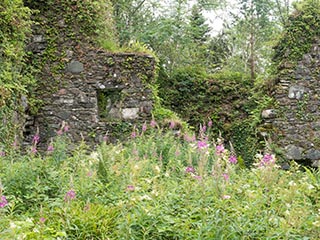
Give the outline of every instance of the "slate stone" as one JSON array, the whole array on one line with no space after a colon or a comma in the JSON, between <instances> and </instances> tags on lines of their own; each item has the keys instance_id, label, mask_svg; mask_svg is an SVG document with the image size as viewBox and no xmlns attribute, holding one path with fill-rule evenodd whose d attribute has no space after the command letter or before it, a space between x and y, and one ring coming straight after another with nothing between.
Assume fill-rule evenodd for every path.
<instances>
[{"instance_id":1,"label":"slate stone","mask_svg":"<svg viewBox=\"0 0 320 240\"><path fill-rule=\"evenodd\" d=\"M274 109L265 109L267 110L263 110L261 114L262 118L265 119L271 119L275 117L276 117L276 113Z\"/></svg>"},{"instance_id":2,"label":"slate stone","mask_svg":"<svg viewBox=\"0 0 320 240\"><path fill-rule=\"evenodd\" d=\"M138 118L138 116L139 108L126 108L122 110L122 117L125 119L134 119Z\"/></svg>"},{"instance_id":3,"label":"slate stone","mask_svg":"<svg viewBox=\"0 0 320 240\"><path fill-rule=\"evenodd\" d=\"M305 156L306 159L315 160L320 160L320 152L319 150L311 149L309 150L308 150Z\"/></svg>"},{"instance_id":4,"label":"slate stone","mask_svg":"<svg viewBox=\"0 0 320 240\"><path fill-rule=\"evenodd\" d=\"M285 149L286 151L286 158L290 160L300 160L304 157L302 155L303 149L300 147L298 147L294 145L288 145L288 147L287 145Z\"/></svg>"},{"instance_id":5,"label":"slate stone","mask_svg":"<svg viewBox=\"0 0 320 240\"><path fill-rule=\"evenodd\" d=\"M82 63L78 61L72 61L68 64L67 69L67 71L73 73L80 73L84 71L84 68Z\"/></svg>"},{"instance_id":6,"label":"slate stone","mask_svg":"<svg viewBox=\"0 0 320 240\"><path fill-rule=\"evenodd\" d=\"M298 99L298 100L302 98L304 93L305 93L306 89L302 86L297 86L297 85L295 86L291 86L289 89L288 98L293 99Z\"/></svg>"},{"instance_id":7,"label":"slate stone","mask_svg":"<svg viewBox=\"0 0 320 240\"><path fill-rule=\"evenodd\" d=\"M33 42L36 43L41 43L45 42L43 35L34 35L33 38Z\"/></svg>"}]
</instances>

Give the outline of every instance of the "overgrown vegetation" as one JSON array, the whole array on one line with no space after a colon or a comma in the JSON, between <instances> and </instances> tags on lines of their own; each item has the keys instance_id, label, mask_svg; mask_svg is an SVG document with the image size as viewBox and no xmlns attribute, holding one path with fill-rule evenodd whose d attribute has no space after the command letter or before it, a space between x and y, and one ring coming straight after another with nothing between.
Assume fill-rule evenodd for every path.
<instances>
[{"instance_id":1,"label":"overgrown vegetation","mask_svg":"<svg viewBox=\"0 0 320 240\"><path fill-rule=\"evenodd\" d=\"M316 0L306 0L295 4L295 12L290 16L286 26L285 26L283 35L279 42L275 48L274 61L280 69L282 64L296 64L298 60L300 60L305 53L308 53L313 43L317 40L320 35L320 2Z\"/></svg>"},{"instance_id":2,"label":"overgrown vegetation","mask_svg":"<svg viewBox=\"0 0 320 240\"><path fill-rule=\"evenodd\" d=\"M320 233L319 199L320 177L319 171L301 170L293 162L289 171L280 170L274 155L270 152L255 156L255 163L252 169L244 168L240 159L222 143L222 139L207 138L212 130L212 125L203 125L198 137L185 133L178 136L174 130L162 131L153 120L139 129L133 129L131 140L124 144L119 143L115 145L104 142L92 153L83 143L70 153L65 133L69 129L62 129L59 136L49 145L46 156L40 156L34 151L24 155L10 149L1 152L0 163L0 239L7 239L199 239L237 239L245 237L249 239L317 239ZM33 140L34 147L39 140L37 134Z\"/></svg>"},{"instance_id":3,"label":"overgrown vegetation","mask_svg":"<svg viewBox=\"0 0 320 240\"><path fill-rule=\"evenodd\" d=\"M13 142L15 135L13 130L22 126L16 126L20 124L19 116L16 113L20 111L25 105L25 101L26 97L31 95L32 90L35 85L35 80L33 74L33 68L27 64L28 55L25 51L25 44L31 31L31 21L30 19L31 13L30 9L24 7L22 0L15 0L13 1L1 1L0 6L0 120L0 139L1 143L5 143L9 139Z\"/></svg>"}]
</instances>

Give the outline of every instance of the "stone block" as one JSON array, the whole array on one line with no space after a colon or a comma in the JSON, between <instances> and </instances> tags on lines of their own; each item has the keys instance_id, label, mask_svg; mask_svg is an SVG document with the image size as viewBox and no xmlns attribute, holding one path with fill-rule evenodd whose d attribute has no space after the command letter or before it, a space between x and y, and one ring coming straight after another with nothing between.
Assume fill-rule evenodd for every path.
<instances>
[{"instance_id":1,"label":"stone block","mask_svg":"<svg viewBox=\"0 0 320 240\"><path fill-rule=\"evenodd\" d=\"M276 117L276 111L273 109L265 109L267 110L263 110L261 114L261 115L263 119L271 119Z\"/></svg>"},{"instance_id":2,"label":"stone block","mask_svg":"<svg viewBox=\"0 0 320 240\"><path fill-rule=\"evenodd\" d=\"M315 149L311 149L307 151L305 155L306 160L307 159L314 160L320 160L320 151Z\"/></svg>"},{"instance_id":3,"label":"stone block","mask_svg":"<svg viewBox=\"0 0 320 240\"><path fill-rule=\"evenodd\" d=\"M305 87L296 85L295 86L291 86L289 89L288 98L291 99L295 99L299 100L302 99L303 95L306 91Z\"/></svg>"},{"instance_id":4,"label":"stone block","mask_svg":"<svg viewBox=\"0 0 320 240\"><path fill-rule=\"evenodd\" d=\"M139 108L126 108L122 110L122 118L125 119L134 119L138 118L138 116Z\"/></svg>"},{"instance_id":5,"label":"stone block","mask_svg":"<svg viewBox=\"0 0 320 240\"><path fill-rule=\"evenodd\" d=\"M302 152L303 154L303 149L300 147L298 147L294 145L289 145L285 147L286 154L286 158L290 160L299 160L303 159Z\"/></svg>"},{"instance_id":6,"label":"stone block","mask_svg":"<svg viewBox=\"0 0 320 240\"><path fill-rule=\"evenodd\" d=\"M75 74L80 73L84 71L84 67L82 63L78 61L72 61L68 64L67 68L67 72L73 73Z\"/></svg>"}]
</instances>

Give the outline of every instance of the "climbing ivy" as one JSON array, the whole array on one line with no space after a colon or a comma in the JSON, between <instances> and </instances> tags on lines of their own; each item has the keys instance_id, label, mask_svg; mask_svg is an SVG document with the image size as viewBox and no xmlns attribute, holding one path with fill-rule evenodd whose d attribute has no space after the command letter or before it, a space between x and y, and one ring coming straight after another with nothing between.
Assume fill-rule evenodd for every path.
<instances>
[{"instance_id":1,"label":"climbing ivy","mask_svg":"<svg viewBox=\"0 0 320 240\"><path fill-rule=\"evenodd\" d=\"M311 46L315 39L315 38L320 36L320 0L305 0L295 4L295 10L293 14L289 17L289 21L285 27L284 32L279 42L275 48L275 54L273 59L278 67L285 63L294 64L301 59L304 54L310 51Z\"/></svg>"},{"instance_id":2,"label":"climbing ivy","mask_svg":"<svg viewBox=\"0 0 320 240\"><path fill-rule=\"evenodd\" d=\"M31 10L24 6L22 0L4 0L0 2L0 122L0 140L1 144L12 142L16 133L14 129L18 128L19 120L19 115L21 103L25 98L24 96L30 95L35 84L35 80L33 76L33 69L27 63L28 56L25 50L25 43L31 31L31 27L32 21L30 20ZM26 101L22 105L26 106Z\"/></svg>"}]
</instances>

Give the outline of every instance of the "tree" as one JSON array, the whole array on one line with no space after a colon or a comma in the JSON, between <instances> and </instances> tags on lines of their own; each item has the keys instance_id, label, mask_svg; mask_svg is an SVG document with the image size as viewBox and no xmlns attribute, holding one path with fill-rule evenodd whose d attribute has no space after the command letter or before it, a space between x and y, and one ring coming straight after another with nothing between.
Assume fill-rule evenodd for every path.
<instances>
[{"instance_id":1,"label":"tree","mask_svg":"<svg viewBox=\"0 0 320 240\"><path fill-rule=\"evenodd\" d=\"M202 14L202 9L200 5L194 4L191 11L190 22L189 27L190 25L190 36L192 39L192 41L198 45L201 45L207 42L209 37L209 33L211 30L209 26L206 22L206 20Z\"/></svg>"},{"instance_id":2,"label":"tree","mask_svg":"<svg viewBox=\"0 0 320 240\"><path fill-rule=\"evenodd\" d=\"M240 14L233 16L234 20L231 26L227 31L229 38L232 43L233 53L232 58L229 59L229 66L234 65L237 70L243 71L249 74L253 83L258 73L263 72L269 64L271 56L271 49L272 41L276 39L280 30L278 18L276 17L275 10L275 1L271 0L239 0Z\"/></svg>"}]
</instances>

